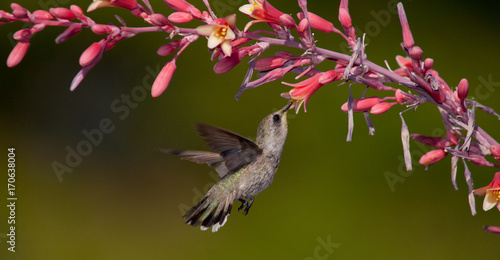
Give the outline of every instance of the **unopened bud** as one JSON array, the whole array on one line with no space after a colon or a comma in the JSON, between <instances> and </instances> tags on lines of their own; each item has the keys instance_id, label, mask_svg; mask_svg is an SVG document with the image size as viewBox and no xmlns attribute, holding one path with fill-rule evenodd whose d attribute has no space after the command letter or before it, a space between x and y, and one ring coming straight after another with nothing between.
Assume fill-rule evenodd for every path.
<instances>
[{"instance_id":1,"label":"unopened bud","mask_svg":"<svg viewBox=\"0 0 500 260\"><path fill-rule=\"evenodd\" d=\"M492 145L490 148L491 155L492 154L495 158L495 160L500 161L500 145Z\"/></svg>"},{"instance_id":2,"label":"unopened bud","mask_svg":"<svg viewBox=\"0 0 500 260\"><path fill-rule=\"evenodd\" d=\"M49 10L51 14L55 17L59 19L67 20L71 20L75 18L76 18L75 14L69 9L61 7L56 7L58 8L50 8Z\"/></svg>"},{"instance_id":3,"label":"unopened bud","mask_svg":"<svg viewBox=\"0 0 500 260\"><path fill-rule=\"evenodd\" d=\"M288 14L284 14L279 17L282 26L289 28L295 28L296 26L295 22L293 18L293 17Z\"/></svg>"},{"instance_id":4,"label":"unopened bud","mask_svg":"<svg viewBox=\"0 0 500 260\"><path fill-rule=\"evenodd\" d=\"M418 134L411 134L410 137L416 141L436 148L444 148L448 147L452 144L451 143L447 138L441 137L433 137L425 136Z\"/></svg>"},{"instance_id":5,"label":"unopened bud","mask_svg":"<svg viewBox=\"0 0 500 260\"><path fill-rule=\"evenodd\" d=\"M428 166L433 164L445 158L447 154L444 150L445 149L437 149L435 150L429 151L429 152L423 155L419 161L420 164L424 166Z\"/></svg>"},{"instance_id":6,"label":"unopened bud","mask_svg":"<svg viewBox=\"0 0 500 260\"><path fill-rule=\"evenodd\" d=\"M228 72L241 62L241 60L237 52L236 52L231 55L231 56L223 58L218 62L215 65L213 69L216 74L224 74Z\"/></svg>"},{"instance_id":7,"label":"unopened bud","mask_svg":"<svg viewBox=\"0 0 500 260\"><path fill-rule=\"evenodd\" d=\"M190 13L182 12L174 12L168 16L168 20L174 23L185 23L189 22L194 18Z\"/></svg>"},{"instance_id":8,"label":"unopened bud","mask_svg":"<svg viewBox=\"0 0 500 260\"><path fill-rule=\"evenodd\" d=\"M79 6L75 5L71 5L70 8L70 10L74 13L77 18L79 17L83 17L84 15L83 11Z\"/></svg>"},{"instance_id":9,"label":"unopened bud","mask_svg":"<svg viewBox=\"0 0 500 260\"><path fill-rule=\"evenodd\" d=\"M81 54L79 61L79 64L83 67L87 66L93 63L99 55L101 52L103 47L100 43L96 42L92 44Z\"/></svg>"},{"instance_id":10,"label":"unopened bud","mask_svg":"<svg viewBox=\"0 0 500 260\"><path fill-rule=\"evenodd\" d=\"M382 102L375 105L370 109L370 113L372 114L376 114L376 115L385 113L386 112L394 105L398 103L393 102L391 103L386 102Z\"/></svg>"},{"instance_id":11,"label":"unopened bud","mask_svg":"<svg viewBox=\"0 0 500 260\"><path fill-rule=\"evenodd\" d=\"M157 14L152 14L150 17L150 19L153 25L161 27L170 24L166 17L164 15L155 13Z\"/></svg>"},{"instance_id":12,"label":"unopened bud","mask_svg":"<svg viewBox=\"0 0 500 260\"><path fill-rule=\"evenodd\" d=\"M355 99L353 103L353 111L354 113L367 111L369 110L375 105L383 101L378 97L368 97L366 98ZM347 102L342 105L341 110L345 112L348 112L348 102Z\"/></svg>"},{"instance_id":13,"label":"unopened bud","mask_svg":"<svg viewBox=\"0 0 500 260\"><path fill-rule=\"evenodd\" d=\"M426 71L432 69L432 68L434 64L434 60L431 58L426 58L424 62L424 70Z\"/></svg>"},{"instance_id":14,"label":"unopened bud","mask_svg":"<svg viewBox=\"0 0 500 260\"><path fill-rule=\"evenodd\" d=\"M19 41L13 49L8 57L7 62L7 66L9 67L13 67L17 65L21 62L28 50L30 45L30 43L26 41Z\"/></svg>"},{"instance_id":15,"label":"unopened bud","mask_svg":"<svg viewBox=\"0 0 500 260\"><path fill-rule=\"evenodd\" d=\"M197 18L201 18L202 17L202 13L195 7L189 3L183 0L163 0L167 6L168 6L174 10L180 12L184 12L192 14L193 16Z\"/></svg>"},{"instance_id":16,"label":"unopened bud","mask_svg":"<svg viewBox=\"0 0 500 260\"><path fill-rule=\"evenodd\" d=\"M37 19L44 20L50 20L54 19L54 15L53 17L51 13L50 15L50 12L43 10L37 10L33 12L33 16Z\"/></svg>"},{"instance_id":17,"label":"unopened bud","mask_svg":"<svg viewBox=\"0 0 500 260\"><path fill-rule=\"evenodd\" d=\"M318 30L326 33L330 33L335 31L334 25L330 22L323 18L313 13L309 12L308 13L309 23L312 29ZM304 13L302 12L301 12L296 15L299 17L300 21L301 20L305 19Z\"/></svg>"},{"instance_id":18,"label":"unopened bud","mask_svg":"<svg viewBox=\"0 0 500 260\"><path fill-rule=\"evenodd\" d=\"M31 34L30 30L26 29L23 29L16 31L13 36L14 39L18 41L27 41L31 38Z\"/></svg>"},{"instance_id":19,"label":"unopened bud","mask_svg":"<svg viewBox=\"0 0 500 260\"><path fill-rule=\"evenodd\" d=\"M465 100L468 94L469 88L469 84L467 79L464 78L459 82L457 90L457 94L458 98L462 101Z\"/></svg>"},{"instance_id":20,"label":"unopened bud","mask_svg":"<svg viewBox=\"0 0 500 260\"><path fill-rule=\"evenodd\" d=\"M104 34L112 32L111 31L107 26L99 24L94 24L96 25L92 25L91 28L92 32L99 35Z\"/></svg>"},{"instance_id":21,"label":"unopened bud","mask_svg":"<svg viewBox=\"0 0 500 260\"><path fill-rule=\"evenodd\" d=\"M423 57L423 53L422 49L418 46L413 46L409 52L410 57L414 60L421 61Z\"/></svg>"},{"instance_id":22,"label":"unopened bud","mask_svg":"<svg viewBox=\"0 0 500 260\"><path fill-rule=\"evenodd\" d=\"M339 20L344 28L348 28L352 27L352 21L350 15L346 9L342 8L340 8L339 11Z\"/></svg>"},{"instance_id":23,"label":"unopened bud","mask_svg":"<svg viewBox=\"0 0 500 260\"><path fill-rule=\"evenodd\" d=\"M280 57L265 57L255 61L255 64L254 69L258 71L266 71L283 66L283 64L288 60Z\"/></svg>"},{"instance_id":24,"label":"unopened bud","mask_svg":"<svg viewBox=\"0 0 500 260\"><path fill-rule=\"evenodd\" d=\"M161 56L167 56L173 53L180 44L180 42L178 41L173 41L160 47L159 48L157 51L157 54Z\"/></svg>"},{"instance_id":25,"label":"unopened bud","mask_svg":"<svg viewBox=\"0 0 500 260\"><path fill-rule=\"evenodd\" d=\"M151 91L152 97L156 98L157 97L159 96L165 91L169 84L171 80L176 69L176 67L175 60L172 60L165 65L158 75L153 84Z\"/></svg>"},{"instance_id":26,"label":"unopened bud","mask_svg":"<svg viewBox=\"0 0 500 260\"><path fill-rule=\"evenodd\" d=\"M17 18L27 18L28 16L28 11L20 5L16 3L12 3L11 5L12 11L12 15Z\"/></svg>"}]
</instances>

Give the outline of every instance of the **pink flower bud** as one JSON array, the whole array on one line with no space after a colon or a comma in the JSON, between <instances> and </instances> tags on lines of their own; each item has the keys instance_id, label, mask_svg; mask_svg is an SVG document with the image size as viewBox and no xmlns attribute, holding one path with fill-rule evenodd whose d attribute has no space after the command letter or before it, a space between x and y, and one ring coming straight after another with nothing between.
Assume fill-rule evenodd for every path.
<instances>
[{"instance_id":1,"label":"pink flower bud","mask_svg":"<svg viewBox=\"0 0 500 260\"><path fill-rule=\"evenodd\" d=\"M497 161L500 160L500 145L492 145L490 148L491 153L495 158Z\"/></svg>"},{"instance_id":2,"label":"pink flower bud","mask_svg":"<svg viewBox=\"0 0 500 260\"><path fill-rule=\"evenodd\" d=\"M107 26L99 24L94 24L96 25L92 25L91 28L92 32L99 35L104 34L112 32L111 31Z\"/></svg>"},{"instance_id":3,"label":"pink flower bud","mask_svg":"<svg viewBox=\"0 0 500 260\"><path fill-rule=\"evenodd\" d=\"M103 7L118 7L126 9L131 11L137 9L138 5L136 0L94 0L89 6L86 12L90 12Z\"/></svg>"},{"instance_id":4,"label":"pink flower bud","mask_svg":"<svg viewBox=\"0 0 500 260\"><path fill-rule=\"evenodd\" d=\"M432 68L434 64L434 60L431 58L426 58L424 62L424 70L427 70L425 71L432 69Z\"/></svg>"},{"instance_id":5,"label":"pink flower bud","mask_svg":"<svg viewBox=\"0 0 500 260\"><path fill-rule=\"evenodd\" d=\"M9 67L13 67L17 65L21 62L28 50L30 45L30 43L26 41L19 41L13 49L8 57L7 62L7 66Z\"/></svg>"},{"instance_id":6,"label":"pink flower bud","mask_svg":"<svg viewBox=\"0 0 500 260\"><path fill-rule=\"evenodd\" d=\"M406 95L402 93L402 92L399 88L395 93L395 97L397 102L402 105L405 104L408 99Z\"/></svg>"},{"instance_id":7,"label":"pink flower bud","mask_svg":"<svg viewBox=\"0 0 500 260\"><path fill-rule=\"evenodd\" d=\"M445 158L447 154L444 150L445 149L435 149L437 150L433 150L423 155L419 161L420 164L424 166L428 166L433 164Z\"/></svg>"},{"instance_id":8,"label":"pink flower bud","mask_svg":"<svg viewBox=\"0 0 500 260\"><path fill-rule=\"evenodd\" d=\"M239 38L237 39L232 41L231 44L232 48L236 48L241 46L251 41L251 39L247 38Z\"/></svg>"},{"instance_id":9,"label":"pink flower bud","mask_svg":"<svg viewBox=\"0 0 500 260\"><path fill-rule=\"evenodd\" d=\"M98 57L101 52L103 47L101 43L96 42L91 45L84 51L80 57L79 64L83 67L87 66L93 63Z\"/></svg>"},{"instance_id":10,"label":"pink flower bud","mask_svg":"<svg viewBox=\"0 0 500 260\"><path fill-rule=\"evenodd\" d=\"M488 232L498 234L500 234L500 227L498 226L484 226L483 229Z\"/></svg>"},{"instance_id":11,"label":"pink flower bud","mask_svg":"<svg viewBox=\"0 0 500 260\"><path fill-rule=\"evenodd\" d=\"M348 28L352 27L352 21L350 15L346 9L342 8L340 8L339 11L339 20L344 28Z\"/></svg>"},{"instance_id":12,"label":"pink flower bud","mask_svg":"<svg viewBox=\"0 0 500 260\"><path fill-rule=\"evenodd\" d=\"M152 97L156 98L157 97L161 95L167 88L169 84L176 69L176 65L175 60L172 60L165 65L155 80L152 87L151 91Z\"/></svg>"},{"instance_id":13,"label":"pink flower bud","mask_svg":"<svg viewBox=\"0 0 500 260\"><path fill-rule=\"evenodd\" d=\"M296 26L295 22L293 18L293 17L288 14L284 14L279 17L282 26L289 28L295 28Z\"/></svg>"},{"instance_id":14,"label":"pink flower bud","mask_svg":"<svg viewBox=\"0 0 500 260\"><path fill-rule=\"evenodd\" d=\"M170 25L169 21L168 20L164 15L160 14L152 14L150 17L150 19L153 24L153 25L162 27L163 26Z\"/></svg>"},{"instance_id":15,"label":"pink flower bud","mask_svg":"<svg viewBox=\"0 0 500 260\"><path fill-rule=\"evenodd\" d=\"M451 142L449 142L447 138L441 137L433 137L425 136L418 134L411 134L410 137L416 141L436 148L445 148L451 146Z\"/></svg>"},{"instance_id":16,"label":"pink flower bud","mask_svg":"<svg viewBox=\"0 0 500 260\"><path fill-rule=\"evenodd\" d=\"M174 12L168 16L168 20L174 23L185 23L189 22L194 18L190 13L182 12Z\"/></svg>"},{"instance_id":17,"label":"pink flower bud","mask_svg":"<svg viewBox=\"0 0 500 260\"><path fill-rule=\"evenodd\" d=\"M169 43L162 46L157 50L157 54L161 56L167 56L173 53L180 44L180 42L178 41L173 41Z\"/></svg>"},{"instance_id":18,"label":"pink flower bud","mask_svg":"<svg viewBox=\"0 0 500 260\"><path fill-rule=\"evenodd\" d=\"M477 155L470 155L467 159L474 164L478 166L483 166L494 167L494 164L493 164L485 159L483 156Z\"/></svg>"},{"instance_id":19,"label":"pink flower bud","mask_svg":"<svg viewBox=\"0 0 500 260\"><path fill-rule=\"evenodd\" d=\"M254 69L258 71L266 71L283 66L283 64L289 59L285 59L280 57L266 57L260 59L255 62L255 66Z\"/></svg>"},{"instance_id":20,"label":"pink flower bud","mask_svg":"<svg viewBox=\"0 0 500 260\"><path fill-rule=\"evenodd\" d=\"M216 74L224 74L228 72L241 62L241 60L237 52L236 52L231 55L231 56L223 58L218 62L215 65L213 69Z\"/></svg>"},{"instance_id":21,"label":"pink flower bud","mask_svg":"<svg viewBox=\"0 0 500 260\"><path fill-rule=\"evenodd\" d=\"M50 13L50 12L43 10L37 10L33 12L33 17L34 15L35 19L46 20L51 20L55 18Z\"/></svg>"},{"instance_id":22,"label":"pink flower bud","mask_svg":"<svg viewBox=\"0 0 500 260\"><path fill-rule=\"evenodd\" d=\"M189 13L195 17L197 18L201 18L202 17L202 13L195 7L189 3L183 0L163 0L167 6L168 6L174 10L180 12L184 12Z\"/></svg>"},{"instance_id":23,"label":"pink flower bud","mask_svg":"<svg viewBox=\"0 0 500 260\"><path fill-rule=\"evenodd\" d=\"M354 113L367 111L369 110L375 105L383 101L378 97L366 97L368 98L366 98L354 99L353 110ZM348 111L348 102L347 102L342 105L341 110L347 113Z\"/></svg>"},{"instance_id":24,"label":"pink flower bud","mask_svg":"<svg viewBox=\"0 0 500 260\"><path fill-rule=\"evenodd\" d=\"M462 101L465 100L468 94L469 88L469 84L467 80L468 79L463 78L459 83L458 85L457 94L458 98Z\"/></svg>"},{"instance_id":25,"label":"pink flower bud","mask_svg":"<svg viewBox=\"0 0 500 260\"><path fill-rule=\"evenodd\" d=\"M70 8L70 10L74 13L76 17L83 17L84 15L83 11L79 6L75 5L71 5Z\"/></svg>"},{"instance_id":26,"label":"pink flower bud","mask_svg":"<svg viewBox=\"0 0 500 260\"><path fill-rule=\"evenodd\" d=\"M385 113L386 112L394 105L398 103L393 102L391 103L386 102L382 102L375 105L370 109L370 113L372 114L376 114L376 115Z\"/></svg>"},{"instance_id":27,"label":"pink flower bud","mask_svg":"<svg viewBox=\"0 0 500 260\"><path fill-rule=\"evenodd\" d=\"M333 23L332 23L317 15L313 13L309 12L308 13L309 22L311 27L312 28L326 33L330 33L336 31L334 27ZM296 15L299 17L300 21L301 20L305 19L304 13L302 12L301 12Z\"/></svg>"},{"instance_id":28,"label":"pink flower bud","mask_svg":"<svg viewBox=\"0 0 500 260\"><path fill-rule=\"evenodd\" d=\"M410 57L414 60L421 61L423 57L423 53L422 49L418 46L413 46L409 52Z\"/></svg>"},{"instance_id":29,"label":"pink flower bud","mask_svg":"<svg viewBox=\"0 0 500 260\"><path fill-rule=\"evenodd\" d=\"M279 51L275 53L275 56L280 57L286 59L290 59L294 57L291 53L284 51Z\"/></svg>"},{"instance_id":30,"label":"pink flower bud","mask_svg":"<svg viewBox=\"0 0 500 260\"><path fill-rule=\"evenodd\" d=\"M304 33L305 34L309 25L309 24L306 19L304 19L300 21L298 26L297 31L301 37L305 38L303 37L305 37Z\"/></svg>"},{"instance_id":31,"label":"pink flower bud","mask_svg":"<svg viewBox=\"0 0 500 260\"><path fill-rule=\"evenodd\" d=\"M31 34L30 30L26 29L20 29L22 30L18 30L15 34L14 32L13 38L18 41L27 41L31 38L32 34Z\"/></svg>"},{"instance_id":32,"label":"pink flower bud","mask_svg":"<svg viewBox=\"0 0 500 260\"><path fill-rule=\"evenodd\" d=\"M11 6L12 10L12 15L17 18L27 18L28 16L28 11L20 5L16 3L12 3Z\"/></svg>"},{"instance_id":33,"label":"pink flower bud","mask_svg":"<svg viewBox=\"0 0 500 260\"><path fill-rule=\"evenodd\" d=\"M69 9L61 7L56 7L58 8L50 8L49 10L51 14L55 17L59 19L70 20L76 18L75 14Z\"/></svg>"},{"instance_id":34,"label":"pink flower bud","mask_svg":"<svg viewBox=\"0 0 500 260\"><path fill-rule=\"evenodd\" d=\"M413 47L415 43L411 32L407 18L404 10L402 4L398 4L398 14L400 18L400 21L402 29L403 41L403 45L405 49L409 50Z\"/></svg>"}]
</instances>

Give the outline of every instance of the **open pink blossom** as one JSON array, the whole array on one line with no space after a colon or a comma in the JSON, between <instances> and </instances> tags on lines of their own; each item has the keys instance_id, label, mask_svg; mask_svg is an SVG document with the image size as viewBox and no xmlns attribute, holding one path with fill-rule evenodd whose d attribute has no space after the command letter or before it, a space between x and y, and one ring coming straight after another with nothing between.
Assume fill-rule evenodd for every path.
<instances>
[{"instance_id":1,"label":"open pink blossom","mask_svg":"<svg viewBox=\"0 0 500 260\"><path fill-rule=\"evenodd\" d=\"M293 28L296 26L293 18L289 15L283 13L272 6L268 1L264 0L249 0L249 4L243 5L238 10L256 20L248 23L245 27L244 31L247 31L251 25L255 23L262 22L274 23L275 24L282 25L289 28Z\"/></svg>"},{"instance_id":2,"label":"open pink blossom","mask_svg":"<svg viewBox=\"0 0 500 260\"><path fill-rule=\"evenodd\" d=\"M473 193L477 196L482 196L486 195L484 199L483 205L483 209L484 211L488 211L489 210L495 206L497 206L498 210L500 210L500 172L496 172L492 182L488 185L484 187L474 190Z\"/></svg>"},{"instance_id":3,"label":"open pink blossom","mask_svg":"<svg viewBox=\"0 0 500 260\"><path fill-rule=\"evenodd\" d=\"M196 30L199 35L208 36L208 48L213 49L220 46L225 56L231 56L232 48L231 41L237 37L231 28L235 28L234 27L236 20L236 15L232 14L223 19L221 18L215 19L212 24L204 25L197 27Z\"/></svg>"},{"instance_id":4,"label":"open pink blossom","mask_svg":"<svg viewBox=\"0 0 500 260\"><path fill-rule=\"evenodd\" d=\"M294 84L283 82L281 83L295 88L286 93L282 93L282 97L288 98L292 100L298 102L293 104L297 114L302 104L304 104L304 111L307 112L306 107L306 103L317 90L324 85L340 79L341 75L337 74L334 70L331 70L326 72L317 74L312 77L298 83Z\"/></svg>"}]
</instances>

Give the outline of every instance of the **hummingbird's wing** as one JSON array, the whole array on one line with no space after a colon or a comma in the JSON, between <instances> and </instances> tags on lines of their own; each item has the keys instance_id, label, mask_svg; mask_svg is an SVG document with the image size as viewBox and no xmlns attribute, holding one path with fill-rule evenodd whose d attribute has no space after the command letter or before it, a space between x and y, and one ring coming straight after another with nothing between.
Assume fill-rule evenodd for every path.
<instances>
[{"instance_id":1,"label":"hummingbird's wing","mask_svg":"<svg viewBox=\"0 0 500 260\"><path fill-rule=\"evenodd\" d=\"M262 153L262 149L255 143L251 140L230 131L213 126L202 124L197 124L196 128L200 135L204 137L212 151L219 153L223 158L224 164L227 168L227 173L234 173L244 166L255 160L256 157Z\"/></svg>"},{"instance_id":2,"label":"hummingbird's wing","mask_svg":"<svg viewBox=\"0 0 500 260\"><path fill-rule=\"evenodd\" d=\"M159 151L163 153L167 153L181 156L183 160L188 160L200 164L206 164L211 167L214 167L218 174L221 178L228 173L227 168L224 163L224 158L218 153L210 152L206 151L184 150L180 150L166 149L160 148Z\"/></svg>"}]
</instances>

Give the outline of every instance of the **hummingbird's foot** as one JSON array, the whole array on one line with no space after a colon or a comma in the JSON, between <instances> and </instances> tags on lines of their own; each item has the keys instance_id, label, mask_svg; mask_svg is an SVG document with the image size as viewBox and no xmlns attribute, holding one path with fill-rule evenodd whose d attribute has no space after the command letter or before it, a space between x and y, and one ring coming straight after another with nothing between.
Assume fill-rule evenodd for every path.
<instances>
[{"instance_id":1,"label":"hummingbird's foot","mask_svg":"<svg viewBox=\"0 0 500 260\"><path fill-rule=\"evenodd\" d=\"M243 209L244 209L243 214L246 215L248 214L249 210L252 205L254 200L253 197L249 197L248 199L247 197L245 201L243 198L239 199L242 203L238 210L239 211Z\"/></svg>"}]
</instances>

